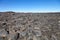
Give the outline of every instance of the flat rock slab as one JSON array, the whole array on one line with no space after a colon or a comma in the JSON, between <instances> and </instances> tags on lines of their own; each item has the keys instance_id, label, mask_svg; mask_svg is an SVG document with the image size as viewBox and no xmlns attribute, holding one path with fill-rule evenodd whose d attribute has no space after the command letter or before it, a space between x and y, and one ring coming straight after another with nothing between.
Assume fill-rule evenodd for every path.
<instances>
[{"instance_id":1,"label":"flat rock slab","mask_svg":"<svg viewBox=\"0 0 60 40\"><path fill-rule=\"evenodd\" d=\"M60 40L60 13L22 13L8 12L0 12L0 40Z\"/></svg>"}]
</instances>

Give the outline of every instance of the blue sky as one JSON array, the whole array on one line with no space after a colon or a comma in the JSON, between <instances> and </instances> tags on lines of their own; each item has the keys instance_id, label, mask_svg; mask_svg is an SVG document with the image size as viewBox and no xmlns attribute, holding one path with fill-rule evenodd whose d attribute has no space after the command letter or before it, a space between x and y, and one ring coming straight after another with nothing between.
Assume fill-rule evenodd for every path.
<instances>
[{"instance_id":1,"label":"blue sky","mask_svg":"<svg viewBox=\"0 0 60 40\"><path fill-rule=\"evenodd\" d=\"M6 11L10 11L21 12L60 12L60 0L0 0L0 12Z\"/></svg>"}]
</instances>

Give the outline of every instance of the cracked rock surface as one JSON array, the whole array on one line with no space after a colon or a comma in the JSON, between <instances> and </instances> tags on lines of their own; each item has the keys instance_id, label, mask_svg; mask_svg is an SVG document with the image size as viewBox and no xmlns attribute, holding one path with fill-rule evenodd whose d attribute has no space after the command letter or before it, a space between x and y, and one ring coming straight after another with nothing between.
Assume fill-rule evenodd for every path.
<instances>
[{"instance_id":1,"label":"cracked rock surface","mask_svg":"<svg viewBox=\"0 0 60 40\"><path fill-rule=\"evenodd\" d=\"M60 14L58 13L47 13L49 14L45 13L22 13L8 12L0 12L0 40L60 40Z\"/></svg>"}]
</instances>

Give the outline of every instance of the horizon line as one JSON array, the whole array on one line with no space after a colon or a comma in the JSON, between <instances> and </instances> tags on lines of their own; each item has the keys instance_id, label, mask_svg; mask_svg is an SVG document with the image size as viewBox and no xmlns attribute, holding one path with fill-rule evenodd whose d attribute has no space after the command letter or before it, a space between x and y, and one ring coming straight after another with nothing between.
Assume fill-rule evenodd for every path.
<instances>
[{"instance_id":1,"label":"horizon line","mask_svg":"<svg viewBox=\"0 0 60 40\"><path fill-rule=\"evenodd\" d=\"M30 11L25 12L27 11L0 11L1 12L11 12L22 13L60 13L60 11L34 11L36 12Z\"/></svg>"}]
</instances>

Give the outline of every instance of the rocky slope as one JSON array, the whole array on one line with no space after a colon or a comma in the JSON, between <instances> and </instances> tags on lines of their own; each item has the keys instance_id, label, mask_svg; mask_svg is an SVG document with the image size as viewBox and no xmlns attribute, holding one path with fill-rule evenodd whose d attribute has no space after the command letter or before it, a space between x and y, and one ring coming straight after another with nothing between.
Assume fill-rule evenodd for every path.
<instances>
[{"instance_id":1,"label":"rocky slope","mask_svg":"<svg viewBox=\"0 0 60 40\"><path fill-rule=\"evenodd\" d=\"M8 12L0 12L0 40L60 40L60 14L58 13L22 13Z\"/></svg>"}]
</instances>

